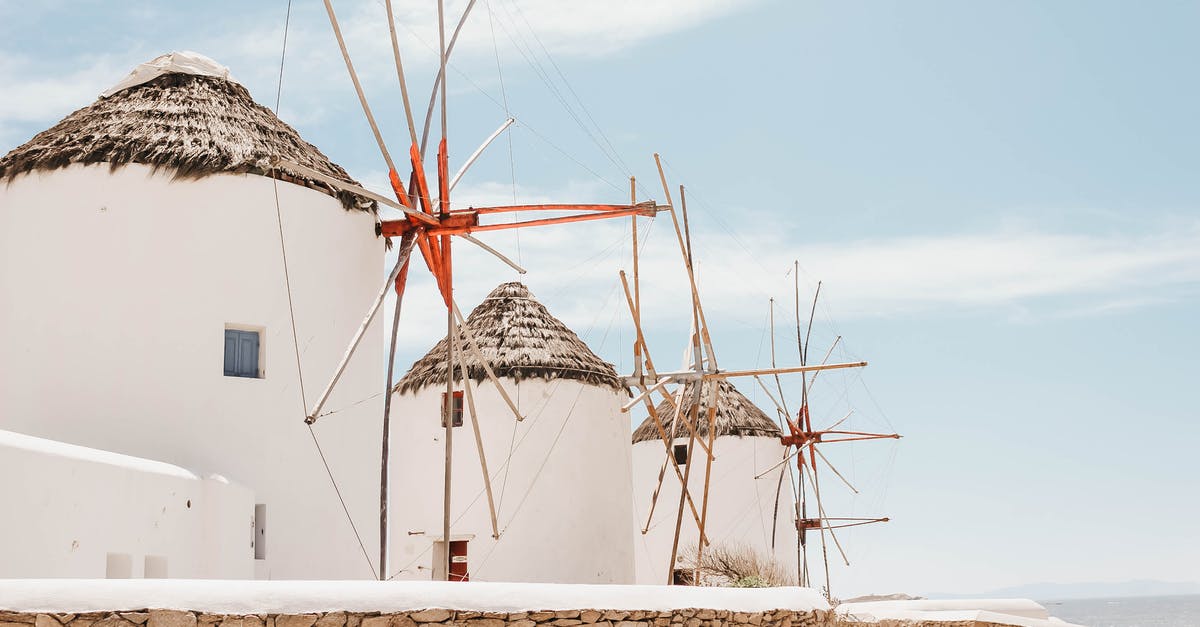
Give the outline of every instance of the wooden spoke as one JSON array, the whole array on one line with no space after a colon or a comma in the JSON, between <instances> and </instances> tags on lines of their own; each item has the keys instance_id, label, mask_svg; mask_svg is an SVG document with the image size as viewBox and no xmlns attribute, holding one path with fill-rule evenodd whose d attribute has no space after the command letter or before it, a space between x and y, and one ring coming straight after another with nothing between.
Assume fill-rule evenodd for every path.
<instances>
[{"instance_id":1,"label":"wooden spoke","mask_svg":"<svg viewBox=\"0 0 1200 627\"><path fill-rule=\"evenodd\" d=\"M515 122L515 118L508 118L505 122L482 143L470 156L451 179L449 185L449 190L452 191L468 169L478 158L487 147L498 137ZM416 143L415 134L414 130L414 143Z\"/></svg>"},{"instance_id":2,"label":"wooden spoke","mask_svg":"<svg viewBox=\"0 0 1200 627\"><path fill-rule=\"evenodd\" d=\"M814 447L813 449L823 462L824 461L827 466L853 493L858 494L859 492L836 468L821 452L818 447Z\"/></svg>"},{"instance_id":3,"label":"wooden spoke","mask_svg":"<svg viewBox=\"0 0 1200 627\"><path fill-rule=\"evenodd\" d=\"M806 448L811 445L811 441L802 444L797 447L796 450L785 456L784 459L754 477L755 480L760 479L787 462L800 453Z\"/></svg>"},{"instance_id":4,"label":"wooden spoke","mask_svg":"<svg viewBox=\"0 0 1200 627\"><path fill-rule=\"evenodd\" d=\"M615 209L567 216L530 220L512 223L500 223L470 226L446 229L447 234L456 235L464 233L483 232L554 225L597 220L636 215L653 216L658 210L639 207L627 207Z\"/></svg>"},{"instance_id":5,"label":"wooden spoke","mask_svg":"<svg viewBox=\"0 0 1200 627\"><path fill-rule=\"evenodd\" d=\"M340 180L298 163L281 158L277 158L272 165L274 169L291 171L303 176L319 181L337 189L367 198L403 212L407 216L424 225L436 226L438 222L432 217L410 208L396 201L357 185Z\"/></svg>"},{"instance_id":6,"label":"wooden spoke","mask_svg":"<svg viewBox=\"0 0 1200 627\"><path fill-rule=\"evenodd\" d=\"M342 192L358 195L402 212L402 219L381 221L376 224L384 237L402 237L400 256L383 289L369 309L329 382L304 418L309 425L315 423L384 300L388 289L394 284L401 295L414 245L435 279L447 310L446 381L447 399L442 410L447 413L442 541L450 543L450 524L454 379L455 355L465 365L466 351L471 351L518 422L524 418L484 356L453 299L453 269L452 236L460 236L492 254L521 273L526 270L470 233L561 224L638 215L651 217L670 206L659 207L654 201L637 202L634 196L630 205L581 204L518 205L451 211L449 194L484 150L515 121L511 117L486 139L451 178L448 165L447 62L476 0L469 0L448 42L444 1L437 0L439 66L419 139L411 105L397 34L392 0L385 0L390 40L411 143L408 156L411 172L407 187L402 182L351 59L331 0L322 0L339 48L363 111L386 164L395 200L303 165L283 160L271 165L283 172L289 172ZM397 306L390 351L387 398L385 402L380 505L380 573L388 572L388 528L387 511L389 426L397 324L400 310ZM486 487L494 537L499 537L497 517L468 368L463 370L463 391L470 407L472 425ZM440 139L436 152L436 181L427 179L424 160L435 106L440 102ZM569 214L502 224L479 224L479 216L522 211L565 212ZM682 503L688 504L699 525L700 516L687 489L687 478L675 468L681 482ZM665 394L647 354L645 361L656 389ZM652 406L653 389L647 389L642 401ZM686 419L678 418L688 425L695 441L695 429ZM637 346L638 352L645 353L644 337ZM708 343L707 329L701 329L701 337ZM449 550L444 568L449 577ZM708 345L710 367L716 367ZM462 322L462 337L455 326ZM635 318L641 318L635 306Z\"/></svg>"},{"instance_id":7,"label":"wooden spoke","mask_svg":"<svg viewBox=\"0 0 1200 627\"><path fill-rule=\"evenodd\" d=\"M651 417L659 431L661 441L665 444L666 460L665 464L671 467L680 483L682 493L686 499L693 518L698 525L701 518L693 499L684 473L680 471L674 457L673 444L673 438L668 434L651 401L647 397L645 402ZM650 511L645 528L647 531L654 511L658 493L662 482L661 472L653 497ZM676 420L680 413L679 408L681 404L676 404ZM706 536L701 535L706 543L708 542Z\"/></svg>"},{"instance_id":8,"label":"wooden spoke","mask_svg":"<svg viewBox=\"0 0 1200 627\"><path fill-rule=\"evenodd\" d=\"M319 419L321 411L343 373L370 325L383 304L387 294L408 262L414 242L420 237L415 236L402 240L396 264L374 300L362 322L352 338L329 383L317 399L304 421L311 426Z\"/></svg>"},{"instance_id":9,"label":"wooden spoke","mask_svg":"<svg viewBox=\"0 0 1200 627\"><path fill-rule=\"evenodd\" d=\"M462 333L470 350L483 367L487 375L515 417L517 421L523 421L524 419L516 405L512 400L487 361L483 356L476 343L473 334L470 330L456 303L453 303L452 309L461 326ZM464 379L468 374L464 372Z\"/></svg>"},{"instance_id":10,"label":"wooden spoke","mask_svg":"<svg viewBox=\"0 0 1200 627\"><path fill-rule=\"evenodd\" d=\"M848 559L832 528L823 524L820 527L823 549L823 558L825 562L826 578L826 591L828 595L832 596L828 567L828 561L824 546L824 533L828 531L845 564L849 565ZM816 473L812 472L809 476L814 488L814 492L817 496L818 514L821 520L827 520L823 505L819 495L819 480Z\"/></svg>"},{"instance_id":11,"label":"wooden spoke","mask_svg":"<svg viewBox=\"0 0 1200 627\"><path fill-rule=\"evenodd\" d=\"M640 203L627 205L609 204L550 204L516 205L484 207L470 207L469 210L482 215L531 211L591 212L613 213L635 209L641 211L641 215L653 216L660 211L666 210L670 207L658 205L653 199Z\"/></svg>"},{"instance_id":12,"label":"wooden spoke","mask_svg":"<svg viewBox=\"0 0 1200 627\"><path fill-rule=\"evenodd\" d=\"M704 378L719 379L724 379L760 375L801 373L850 368L859 368L867 366L869 362L861 361L856 362L803 366L759 369L715 371L711 370L703 371L698 373L694 370L683 370L659 373L659 377L670 376L677 381L692 381Z\"/></svg>"},{"instance_id":13,"label":"wooden spoke","mask_svg":"<svg viewBox=\"0 0 1200 627\"><path fill-rule=\"evenodd\" d=\"M774 405L778 413L782 414L784 417L790 414L774 396L766 386L759 375L755 374L753 377L759 385L768 398Z\"/></svg>"},{"instance_id":14,"label":"wooden spoke","mask_svg":"<svg viewBox=\"0 0 1200 627\"><path fill-rule=\"evenodd\" d=\"M665 459L658 475L656 486L653 492L649 509L647 516L646 523L643 527L641 532L644 536L648 532L656 507L657 502L661 489L667 466L672 462L671 458Z\"/></svg>"},{"instance_id":15,"label":"wooden spoke","mask_svg":"<svg viewBox=\"0 0 1200 627\"><path fill-rule=\"evenodd\" d=\"M392 5L392 0L385 0L385 6L388 20L389 32L397 74L402 96L402 101L412 144L418 143L414 121L407 88L395 25L395 20Z\"/></svg>"},{"instance_id":16,"label":"wooden spoke","mask_svg":"<svg viewBox=\"0 0 1200 627\"><path fill-rule=\"evenodd\" d=\"M705 536L711 479L713 456L712 451L715 441L718 386L715 382L709 385L709 400L707 409L708 427L708 445L706 449L704 485L701 503L701 514L698 528L701 539ZM704 542L697 542L696 573L693 580L699 583L699 566L702 560Z\"/></svg>"},{"instance_id":17,"label":"wooden spoke","mask_svg":"<svg viewBox=\"0 0 1200 627\"><path fill-rule=\"evenodd\" d=\"M656 426L664 446L667 457L665 464L671 466L680 483L681 489L686 498L694 519L699 523L700 517L693 500L684 474L680 470L674 460L673 445L674 438L667 433L650 396L653 390L647 387L644 382L638 381L632 385L641 389L639 397L646 406L648 413ZM646 362L646 367L651 377L655 377L653 363L645 344L639 320L636 314L636 308L625 273L621 271L620 276L627 304L634 318L636 335L635 346L635 353L642 355ZM677 432L681 405L668 396L662 386L667 381L660 381L654 385L666 397L672 401L672 405L675 409L675 421L672 428ZM651 505L650 517L652 517L662 479L661 472ZM648 517L645 531L649 528L650 518ZM706 536L701 534L702 541L707 542Z\"/></svg>"},{"instance_id":18,"label":"wooden spoke","mask_svg":"<svg viewBox=\"0 0 1200 627\"><path fill-rule=\"evenodd\" d=\"M853 415L854 411L853 409L850 409L845 416L837 421L832 425L824 431L828 431L834 429L839 426Z\"/></svg>"},{"instance_id":19,"label":"wooden spoke","mask_svg":"<svg viewBox=\"0 0 1200 627\"><path fill-rule=\"evenodd\" d=\"M772 512L771 550L774 550L776 545L777 527L779 512L779 505L784 473L781 471L778 478L776 492ZM785 447L782 463L785 463L787 459L787 447Z\"/></svg>"},{"instance_id":20,"label":"wooden spoke","mask_svg":"<svg viewBox=\"0 0 1200 627\"><path fill-rule=\"evenodd\" d=\"M340 27L330 0L323 0L330 23L332 27L348 72L367 120L374 134L377 144L390 171L396 171L395 165L387 149L375 119L368 104L362 87L347 50Z\"/></svg>"},{"instance_id":21,"label":"wooden spoke","mask_svg":"<svg viewBox=\"0 0 1200 627\"><path fill-rule=\"evenodd\" d=\"M631 294L628 282L624 271L620 271L619 273L627 303L634 321L636 337L635 344L635 351L644 356L647 373L654 380L658 379L645 341L640 322L640 311L635 300L635 293ZM638 380L638 384L643 383Z\"/></svg>"},{"instance_id":22,"label":"wooden spoke","mask_svg":"<svg viewBox=\"0 0 1200 627\"><path fill-rule=\"evenodd\" d=\"M827 351L820 364L826 364L836 346L840 343L842 336L838 335ZM815 382L820 371L814 372L812 377L809 381L809 388Z\"/></svg>"},{"instance_id":23,"label":"wooden spoke","mask_svg":"<svg viewBox=\"0 0 1200 627\"><path fill-rule=\"evenodd\" d=\"M445 76L445 67L458 39L459 34L477 0L469 0L449 41L440 56L443 63L439 63L439 71L430 94L420 145L420 152L423 153L427 147L427 143L435 106L437 105L439 95Z\"/></svg>"},{"instance_id":24,"label":"wooden spoke","mask_svg":"<svg viewBox=\"0 0 1200 627\"><path fill-rule=\"evenodd\" d=\"M818 515L823 517L824 513L819 481L818 474L816 471L815 454L812 453L813 448L808 446L811 463L809 477L813 487L814 496L818 507ZM822 554L826 585L825 591L827 598L832 598L831 583L829 571L828 553L825 535L827 530L822 527L820 531Z\"/></svg>"},{"instance_id":25,"label":"wooden spoke","mask_svg":"<svg viewBox=\"0 0 1200 627\"><path fill-rule=\"evenodd\" d=\"M769 324L771 365L772 369L777 368L776 358L775 343L774 308L774 300L772 297L769 302ZM781 403L784 416L790 416L791 412L787 408L786 400L781 383L778 370L773 375L780 398Z\"/></svg>"},{"instance_id":26,"label":"wooden spoke","mask_svg":"<svg viewBox=\"0 0 1200 627\"><path fill-rule=\"evenodd\" d=\"M684 259L691 291L693 310L693 329L706 329L707 327L699 297L694 271L693 260L689 253L684 234L675 211L669 187L667 184L659 155L655 153L654 158L667 202L672 207L670 212L679 247ZM706 331L700 334L709 350L710 368L715 369L716 365L711 350L711 344L708 340ZM681 206L681 211L685 211L685 207Z\"/></svg>"},{"instance_id":27,"label":"wooden spoke","mask_svg":"<svg viewBox=\"0 0 1200 627\"><path fill-rule=\"evenodd\" d=\"M390 484L389 464L390 458L390 413L393 394L395 359L400 317L409 265L406 260L395 282L396 300L390 336L382 426L381 449L380 525L380 552L378 573L380 580L385 580L390 569L388 552L389 546L388 538L390 533L388 522L388 499Z\"/></svg>"},{"instance_id":28,"label":"wooden spoke","mask_svg":"<svg viewBox=\"0 0 1200 627\"><path fill-rule=\"evenodd\" d=\"M445 549L442 564L447 582L450 580L450 560L452 491L453 447L453 391L454 384L453 377L455 322L452 308L447 307L447 332L446 355L447 374L446 379L446 390L442 405L442 417L444 424L444 465L442 537ZM463 377L465 382L468 373L464 372Z\"/></svg>"},{"instance_id":29,"label":"wooden spoke","mask_svg":"<svg viewBox=\"0 0 1200 627\"><path fill-rule=\"evenodd\" d=\"M642 391L627 403L621 407L621 411L626 413L652 394L652 393L661 389L672 380L669 376L658 381L648 388L643 386Z\"/></svg>"},{"instance_id":30,"label":"wooden spoke","mask_svg":"<svg viewBox=\"0 0 1200 627\"><path fill-rule=\"evenodd\" d=\"M528 272L525 269L509 258L485 243L469 235L464 235L460 236L465 240L477 246L490 253L521 274L525 274Z\"/></svg>"},{"instance_id":31,"label":"wooden spoke","mask_svg":"<svg viewBox=\"0 0 1200 627\"><path fill-rule=\"evenodd\" d=\"M683 475L683 483L685 487L681 492L676 519L668 571L668 584L674 583L674 567L678 554L679 541L682 525L685 500L686 487L690 482L690 474L694 465L693 460L695 437L694 433L689 439L687 451L686 465ZM676 418L676 425L682 418L682 397L677 405ZM694 423L698 411L698 402L693 402L690 413ZM703 538L697 543L698 547L703 544ZM680 396L684 390L684 386L680 386Z\"/></svg>"},{"instance_id":32,"label":"wooden spoke","mask_svg":"<svg viewBox=\"0 0 1200 627\"><path fill-rule=\"evenodd\" d=\"M483 441L471 385L471 381L464 368L463 377L463 385L470 417L488 503L491 524L493 531L493 538L497 539L501 536L498 528L497 515L493 495L493 491L487 464ZM455 345L455 352L460 355L464 354L461 338L456 334L454 339Z\"/></svg>"},{"instance_id":33,"label":"wooden spoke","mask_svg":"<svg viewBox=\"0 0 1200 627\"><path fill-rule=\"evenodd\" d=\"M632 246L633 290L633 311L632 315L636 325L640 328L640 309L641 305L640 294L639 256L638 237L637 213L631 216ZM637 205L636 184L636 179L630 176L630 205Z\"/></svg>"}]
</instances>

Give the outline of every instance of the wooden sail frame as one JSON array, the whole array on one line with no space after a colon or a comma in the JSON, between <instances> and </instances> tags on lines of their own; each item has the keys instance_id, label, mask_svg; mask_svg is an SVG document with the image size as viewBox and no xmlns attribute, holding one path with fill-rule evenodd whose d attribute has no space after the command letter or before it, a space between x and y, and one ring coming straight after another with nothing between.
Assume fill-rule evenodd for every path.
<instances>
[{"instance_id":1,"label":"wooden sail frame","mask_svg":"<svg viewBox=\"0 0 1200 627\"><path fill-rule=\"evenodd\" d=\"M438 0L439 72L425 122L425 133L418 143L390 1L386 2L393 53L411 140L409 185L404 185L370 109L349 56L330 0L323 0L346 66L387 167L395 200L340 181L325 183L375 200L402 211L404 218L379 222L380 235L402 238L401 253L383 291L395 289L398 297L388 361L393 361L400 300L404 293L412 248L416 247L435 280L447 311L447 394L442 410L446 416L443 539L450 539L452 414L455 354L475 345L453 299L452 237L457 236L484 247L518 270L520 266L471 237L471 233L544 226L631 216L634 250L634 279L632 292L624 285L637 332L634 374L624 380L637 388L654 419L681 487L668 579L671 584L685 508L689 507L698 532L697 566L708 541L706 530L713 455L718 380L734 377L802 373L804 400L795 420L785 412L789 433L782 437L785 447L794 447L802 485L806 466L818 506L818 519L798 514L797 525L801 545L807 530L821 531L823 551L825 531L887 520L825 517L817 474L817 444L869 439L896 438L900 435L813 429L807 400L808 374L830 369L865 367L866 363L806 365L807 345L801 346L801 367L722 371L718 367L697 286L684 188L679 186L682 227L657 153L654 157L667 203L661 207L653 201L637 202L632 190L629 204L565 204L519 205L456 209L450 207L450 190L478 155L511 121L494 133L451 179L448 167L446 104L446 66L448 54L475 0L468 5L447 47L443 2ZM637 216L651 217L662 211L669 211L686 269L692 302L691 369L661 373L654 370L641 328L641 306L637 253ZM683 424L689 438L687 467L681 474L670 447L676 434L667 434L651 400L656 392L675 407L674 430ZM383 301L382 295L370 308L329 383L304 420L310 425L319 419L319 414ZM436 153L437 195L432 195L424 164L425 141L440 88L441 139ZM387 432L389 403L385 402L385 425L381 498L380 578L387 578ZM697 442L705 456L703 491L698 510L688 487ZM516 212L565 212L569 215L487 224L480 223L480 217ZM666 385L696 382L690 412L682 411L682 398L668 394ZM699 396L709 382L707 442L699 435ZM468 396L478 451L491 506L490 484L472 398ZM489 379L504 394L499 381L487 367ZM491 508L493 535L498 537L495 510ZM300 164L286 163L277 165L302 172ZM520 411L505 397L518 420ZM450 577L448 549L444 572ZM826 591L828 595L828 562L826 558ZM659 477L659 488L665 476L665 466ZM837 475L836 468L820 455ZM797 502L798 513L805 502Z\"/></svg>"},{"instance_id":2,"label":"wooden sail frame","mask_svg":"<svg viewBox=\"0 0 1200 627\"><path fill-rule=\"evenodd\" d=\"M672 467L682 489L666 577L668 585L675 583L675 566L683 520L683 505L695 503L690 491L689 473L696 442L700 444L705 457L705 475L699 515L692 509L698 535L693 581L697 580L699 567L705 546L711 544L706 532L713 455L718 380L739 377L754 377L775 404L787 429L780 439L785 448L783 460L755 478L765 475L795 457L803 490L796 500L797 557L798 583L809 586L805 535L810 531L821 532L826 577L824 594L830 595L828 561L824 537L828 533L846 562L845 553L833 530L889 521L887 517L873 518L830 517L825 515L817 474L817 458L823 461L837 477L853 490L858 492L817 448L817 444L880 439L899 439L898 435L836 429L850 414L823 430L813 430L808 400L809 373L814 381L819 373L828 370L866 367L868 362L828 363L829 356L841 338L837 338L819 365L807 364L807 341L800 346L801 366L778 367L775 360L773 309L771 315L772 367L742 370L722 370L718 368L696 281L684 188L680 186L680 212L683 217L683 227L676 215L659 154L654 157L675 230L676 238L685 265L692 302L692 328L689 351L693 359L693 368L667 372L655 371L641 324L636 221L633 231L633 290L622 270L620 276L635 329L633 373L623 379L635 396L621 408L626 412L643 403L664 445L665 460L652 495L643 534L648 532L668 466ZM693 399L690 412L683 412L680 394L684 388L681 384L673 395L668 385L695 382L693 394L701 394L705 383L709 388L707 443L698 436L698 398ZM803 378L803 402L793 421L778 377L784 374L801 374ZM656 393L674 409L673 433L667 433L652 398ZM685 435L689 438L687 468L681 473L673 451L674 439ZM818 517L808 517L803 482L806 475L813 488ZM772 395L760 377L769 375L775 378L780 400ZM799 330L799 308L797 299L797 326ZM687 434L678 432L682 423ZM782 475L776 491L782 488Z\"/></svg>"},{"instance_id":3,"label":"wooden sail frame","mask_svg":"<svg viewBox=\"0 0 1200 627\"><path fill-rule=\"evenodd\" d=\"M654 159L672 220L677 244L685 265L692 306L692 325L689 347L693 368L671 372L655 372L641 325L640 303L635 302L633 295L638 293L638 252L635 239L633 254L635 273L632 294L623 271L621 278L636 330L634 374L625 377L625 383L639 392L623 409L627 411L640 402L645 404L657 428L667 457L652 496L649 517L653 516L667 466L672 467L680 485L680 497L666 578L669 585L674 583L675 563L677 559L685 504L691 504L698 535L696 561L697 569L705 547L710 541L706 533L716 429L717 395L718 387L715 382L726 378L867 366L866 362L783 368L723 371L718 366L696 280L689 222L687 218L685 188L680 186L680 211L683 225L677 215L659 155L655 154ZM704 476L699 513L694 508L694 499L690 491L690 474L697 443L704 454ZM675 409L672 434L667 433L651 399L656 392ZM669 383L698 382L694 387L690 412L684 412L682 400L665 390ZM679 469L672 448L681 424L686 428L688 458L683 472ZM699 437L699 396L703 391L707 382L709 398L706 406L707 440ZM649 519L642 532L647 533L649 526ZM683 393L681 385L676 393Z\"/></svg>"},{"instance_id":4,"label":"wooden sail frame","mask_svg":"<svg viewBox=\"0 0 1200 627\"><path fill-rule=\"evenodd\" d=\"M405 187L365 96L344 41L331 0L324 0L325 9L361 106L386 164L395 200L337 180L321 181L400 210L405 217L378 223L378 233L387 238L399 236L403 241L396 265L351 340L330 381L304 419L310 426L321 417L320 413L382 304L389 288L397 292L397 307L393 323L389 363L394 362L400 303L405 290L412 247L416 247L435 280L447 312L447 393L442 409L446 424L442 538L448 542L450 535L453 421L448 418L453 410L455 353L462 354L462 343L479 355L475 343L459 313L453 297L452 237L457 236L481 246L523 273L518 265L472 237L470 233L536 227L632 216L652 217L666 208L651 201L627 204L560 204L520 205L457 209L450 208L450 191L486 146L513 123L509 118L450 178L448 166L446 97L446 65L449 52L475 1L469 2L447 47L443 0L438 0L439 70L421 138L418 142L398 41L396 37L391 0L385 3L394 60L411 142L409 152L410 178ZM379 579L386 579L388 570L388 485L387 468L390 402L385 402L380 505L380 535ZM441 137L436 154L437 196L432 195L424 164L424 152L435 101L440 101ZM485 457L471 396L472 422L488 497L494 537L499 537ZM557 212L566 215L481 225L479 218L497 213ZM484 359L486 372L519 421L521 415ZM298 163L277 164L301 172L306 168ZM450 580L449 554L445 550L445 577ZM387 395L391 394L392 370L389 366ZM457 336L461 328L465 343Z\"/></svg>"},{"instance_id":5,"label":"wooden sail frame","mask_svg":"<svg viewBox=\"0 0 1200 627\"><path fill-rule=\"evenodd\" d=\"M784 459L775 468L795 457L798 476L797 514L796 522L799 584L803 586L811 586L807 554L807 534L812 530L820 533L825 584L823 592L828 599L832 598L826 531L847 566L850 561L833 530L843 528L890 521L888 517L870 518L827 517L821 497L818 458L854 493L859 492L818 449L818 444L883 439L900 439L900 434L842 430L836 429L853 414L853 409L826 429L813 430L809 398L810 386L821 370L817 370L810 381L807 371L802 373L802 401L795 420L785 411L782 415L786 433L780 437L784 448ZM800 335L799 265L797 260L793 268L798 353L802 368L807 366L807 356L821 283L817 284L806 332ZM806 476L811 487L817 510L816 518L807 516ZM774 360L774 318L772 301L770 320L772 360ZM841 339L839 335L824 355L822 363L826 362ZM784 408L786 404L782 386L777 383L777 390Z\"/></svg>"}]
</instances>

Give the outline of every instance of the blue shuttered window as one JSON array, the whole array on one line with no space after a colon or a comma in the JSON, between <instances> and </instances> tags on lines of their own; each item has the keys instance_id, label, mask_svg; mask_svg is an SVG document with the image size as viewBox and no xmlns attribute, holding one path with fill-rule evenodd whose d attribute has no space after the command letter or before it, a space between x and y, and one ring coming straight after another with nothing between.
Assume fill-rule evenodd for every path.
<instances>
[{"instance_id":1,"label":"blue shuttered window","mask_svg":"<svg viewBox=\"0 0 1200 627\"><path fill-rule=\"evenodd\" d=\"M224 358L224 375L228 376L258 378L259 346L260 337L258 331L245 331L230 329L225 329Z\"/></svg>"}]
</instances>

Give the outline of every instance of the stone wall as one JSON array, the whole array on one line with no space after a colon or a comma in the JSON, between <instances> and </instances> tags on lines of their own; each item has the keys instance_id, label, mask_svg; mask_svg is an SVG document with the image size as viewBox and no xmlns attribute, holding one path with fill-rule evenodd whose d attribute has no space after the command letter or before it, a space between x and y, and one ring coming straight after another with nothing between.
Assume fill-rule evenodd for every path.
<instances>
[{"instance_id":1,"label":"stone wall","mask_svg":"<svg viewBox=\"0 0 1200 627\"><path fill-rule=\"evenodd\" d=\"M916 621L888 620L864 622L838 617L833 612L820 610L805 612L785 610L762 612L737 612L707 609L686 609L663 611L569 610L502 613L436 609L381 614L377 612L336 612L293 614L255 614L241 615L149 609L130 611L52 614L9 612L0 612L0 627L441 627L582 627L588 625L599 627L909 627L1012 627L1004 624L978 621Z\"/></svg>"},{"instance_id":2,"label":"stone wall","mask_svg":"<svg viewBox=\"0 0 1200 627\"><path fill-rule=\"evenodd\" d=\"M324 613L231 615L154 609L142 609L130 611L53 614L0 612L0 627L439 627L572 627L590 625L597 627L834 627L835 616L831 611L815 610L809 612L782 610L763 612L737 612L707 609L685 609L662 611L569 610L502 613L436 609L381 614L376 612L328 612Z\"/></svg>"}]
</instances>

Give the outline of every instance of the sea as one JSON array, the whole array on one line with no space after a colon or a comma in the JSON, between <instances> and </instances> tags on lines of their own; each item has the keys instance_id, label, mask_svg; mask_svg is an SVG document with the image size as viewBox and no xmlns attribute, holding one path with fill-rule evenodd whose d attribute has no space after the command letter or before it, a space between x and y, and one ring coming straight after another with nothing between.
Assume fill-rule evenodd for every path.
<instances>
[{"instance_id":1,"label":"sea","mask_svg":"<svg viewBox=\"0 0 1200 627\"><path fill-rule=\"evenodd\" d=\"M1039 601L1053 616L1068 622L1089 627L1200 627L1200 595L1179 595L1175 596L1160 596Z\"/></svg>"}]
</instances>

